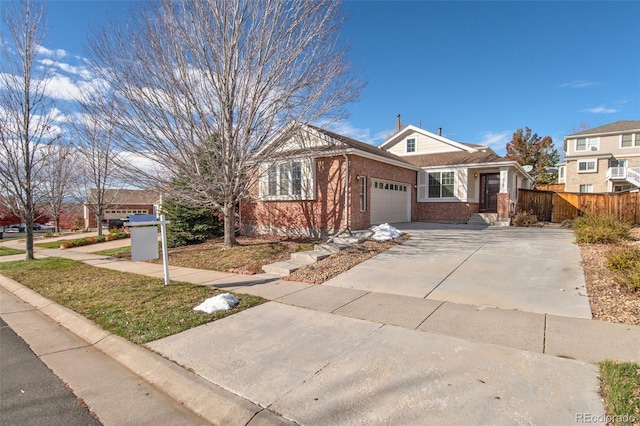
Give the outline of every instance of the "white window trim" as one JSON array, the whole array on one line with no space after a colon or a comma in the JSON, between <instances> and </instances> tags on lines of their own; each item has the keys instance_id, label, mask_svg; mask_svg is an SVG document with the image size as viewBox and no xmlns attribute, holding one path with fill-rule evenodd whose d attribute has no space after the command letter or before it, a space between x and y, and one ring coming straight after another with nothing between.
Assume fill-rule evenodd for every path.
<instances>
[{"instance_id":1,"label":"white window trim","mask_svg":"<svg viewBox=\"0 0 640 426\"><path fill-rule=\"evenodd\" d=\"M565 183L566 179L566 166L559 166L558 171L558 183Z\"/></svg>"},{"instance_id":2,"label":"white window trim","mask_svg":"<svg viewBox=\"0 0 640 426\"><path fill-rule=\"evenodd\" d=\"M580 183L579 188L580 193L593 193L593 184L581 184ZM581 190L583 186L586 187L590 187L590 191L581 191Z\"/></svg>"},{"instance_id":3,"label":"white window trim","mask_svg":"<svg viewBox=\"0 0 640 426\"><path fill-rule=\"evenodd\" d=\"M367 189L368 191L367 183L367 179L364 175L359 177L360 185L360 192L361 190L360 199L360 212L364 212L367 211Z\"/></svg>"},{"instance_id":4,"label":"white window trim","mask_svg":"<svg viewBox=\"0 0 640 426\"><path fill-rule=\"evenodd\" d=\"M305 158L298 158L296 159L279 161L261 166L261 171L258 183L259 191L258 198L262 201L298 201L315 200L316 175L315 170L315 159ZM287 163L291 164L294 162L301 162L301 195L293 194L293 183L292 178L289 182L290 194L269 195L268 190L268 171L271 166L276 166L276 178L277 185L280 185L280 179L281 165Z\"/></svg>"},{"instance_id":5,"label":"white window trim","mask_svg":"<svg viewBox=\"0 0 640 426\"><path fill-rule=\"evenodd\" d=\"M600 138L598 137L587 137L585 138L576 138L574 145L574 151L577 152L586 152L597 151L601 148L599 146ZM577 143L579 139L585 139L586 141L585 149L583 150L578 150L577 147ZM595 150L591 149L592 145L588 142L591 140L595 140L595 145L596 149Z\"/></svg>"},{"instance_id":6,"label":"white window trim","mask_svg":"<svg viewBox=\"0 0 640 426\"><path fill-rule=\"evenodd\" d=\"M584 173L598 173L598 159L580 159L582 160L578 160L576 165L577 169L577 173L583 174ZM580 164L583 163L590 163L593 162L595 167L593 170L580 170Z\"/></svg>"},{"instance_id":7,"label":"white window trim","mask_svg":"<svg viewBox=\"0 0 640 426\"><path fill-rule=\"evenodd\" d=\"M628 149L639 148L640 146L640 132L633 132L635 133L631 133L632 137L632 145L628 147L624 147L622 144L622 137L630 133L621 134L619 138L619 148L622 149Z\"/></svg>"},{"instance_id":8,"label":"white window trim","mask_svg":"<svg viewBox=\"0 0 640 426\"><path fill-rule=\"evenodd\" d=\"M438 170L430 169L432 170L426 169L428 170L421 170L418 177L417 200L419 202L445 202L460 201L456 195L458 190L459 181L458 183L458 173L456 169L436 169ZM428 188L428 177L429 173L437 173L435 172L444 173L451 172L454 174L453 197L438 197L430 198ZM420 197L421 188L424 188L425 197ZM420 184L420 175L424 176L424 183Z\"/></svg>"},{"instance_id":9,"label":"white window trim","mask_svg":"<svg viewBox=\"0 0 640 426\"><path fill-rule=\"evenodd\" d=\"M405 152L408 153L414 153L414 155L417 151L417 142L416 138L407 138L405 144ZM411 151L409 151L409 141L412 140L413 142L413 150Z\"/></svg>"}]
</instances>

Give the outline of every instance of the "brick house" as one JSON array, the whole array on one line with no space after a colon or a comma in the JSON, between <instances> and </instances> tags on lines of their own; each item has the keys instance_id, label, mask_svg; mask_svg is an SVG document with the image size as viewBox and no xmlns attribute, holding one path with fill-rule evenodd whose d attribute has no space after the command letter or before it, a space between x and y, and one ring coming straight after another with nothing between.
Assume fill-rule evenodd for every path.
<instances>
[{"instance_id":1,"label":"brick house","mask_svg":"<svg viewBox=\"0 0 640 426\"><path fill-rule=\"evenodd\" d=\"M615 122L569 135L564 138L565 161L559 165L559 174L558 183L565 183L565 192L594 192L599 193L635 190L640 186L640 121L627 120Z\"/></svg>"},{"instance_id":2,"label":"brick house","mask_svg":"<svg viewBox=\"0 0 640 426\"><path fill-rule=\"evenodd\" d=\"M104 196L105 204L104 219L125 219L132 214L157 214L161 201L161 195L154 191L125 189L106 189ZM96 189L90 189L88 197L88 202L84 204L83 209L85 228L97 228L97 221L95 203L91 203L92 200L96 200Z\"/></svg>"},{"instance_id":3,"label":"brick house","mask_svg":"<svg viewBox=\"0 0 640 426\"><path fill-rule=\"evenodd\" d=\"M493 212L500 218L508 220L516 204L518 187L529 187L531 178L518 164L500 157L487 147L455 142L413 126L404 127L378 147L307 124L285 138L274 139L267 147L276 159L262 165L248 201L243 203L241 209L242 230L246 233L278 233L292 235L323 235L332 234L342 229L364 229L374 224L424 221L466 223L472 214L480 212Z\"/></svg>"}]
</instances>

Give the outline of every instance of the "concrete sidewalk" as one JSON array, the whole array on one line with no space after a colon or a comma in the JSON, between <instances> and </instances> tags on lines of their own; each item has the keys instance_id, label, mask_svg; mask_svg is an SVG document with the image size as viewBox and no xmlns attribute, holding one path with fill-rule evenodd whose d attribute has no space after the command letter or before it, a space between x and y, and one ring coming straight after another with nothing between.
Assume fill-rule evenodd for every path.
<instances>
[{"instance_id":1,"label":"concrete sidewalk","mask_svg":"<svg viewBox=\"0 0 640 426\"><path fill-rule=\"evenodd\" d=\"M598 391L597 368L591 363L608 358L640 362L640 327L553 315L485 307L353 289L290 282L266 275L247 276L171 267L171 278L259 296L275 301L147 345L151 349L195 373L189 379L223 392L216 405L226 407L249 404L232 424L263 421L272 424L286 421L268 410L279 413L285 418L303 424L399 423L418 424L429 420L451 424L510 423L559 424L575 423L576 413L604 414ZM207 410L201 396L182 396L174 378L166 378L162 358L140 360L127 354L132 351L142 357L148 351L109 334L46 300L40 300L19 285L2 278L0 283L16 296L25 297L35 306L132 370L212 423L221 423L220 415ZM80 251L38 250L38 256L68 256L99 267L162 277L162 265L122 261ZM4 321L15 313L0 310Z\"/></svg>"}]
</instances>

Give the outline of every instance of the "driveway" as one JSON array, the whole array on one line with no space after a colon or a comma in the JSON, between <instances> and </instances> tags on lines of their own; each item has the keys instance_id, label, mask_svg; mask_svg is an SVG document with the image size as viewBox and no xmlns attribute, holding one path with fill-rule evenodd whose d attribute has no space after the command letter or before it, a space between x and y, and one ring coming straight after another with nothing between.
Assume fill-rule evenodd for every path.
<instances>
[{"instance_id":1,"label":"driveway","mask_svg":"<svg viewBox=\"0 0 640 426\"><path fill-rule=\"evenodd\" d=\"M395 224L394 226L413 235L410 240L358 265L324 284L333 286L459 303L585 318L592 318L586 290L579 248L574 242L573 231L555 228L477 227L465 225L452 225L417 223Z\"/></svg>"}]
</instances>

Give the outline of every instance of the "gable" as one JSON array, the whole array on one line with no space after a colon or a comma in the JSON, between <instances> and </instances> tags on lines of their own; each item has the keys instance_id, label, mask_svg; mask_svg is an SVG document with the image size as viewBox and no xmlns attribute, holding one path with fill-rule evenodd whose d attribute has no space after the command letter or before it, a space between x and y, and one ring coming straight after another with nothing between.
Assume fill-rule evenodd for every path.
<instances>
[{"instance_id":1,"label":"gable","mask_svg":"<svg viewBox=\"0 0 640 426\"><path fill-rule=\"evenodd\" d=\"M409 125L392 136L379 146L382 149L399 156L404 156L445 153L468 152L473 152L474 148L464 144L459 143L411 125Z\"/></svg>"}]
</instances>

